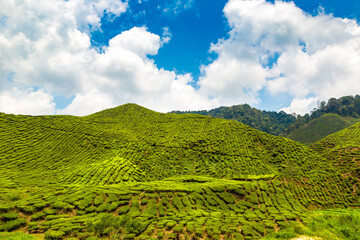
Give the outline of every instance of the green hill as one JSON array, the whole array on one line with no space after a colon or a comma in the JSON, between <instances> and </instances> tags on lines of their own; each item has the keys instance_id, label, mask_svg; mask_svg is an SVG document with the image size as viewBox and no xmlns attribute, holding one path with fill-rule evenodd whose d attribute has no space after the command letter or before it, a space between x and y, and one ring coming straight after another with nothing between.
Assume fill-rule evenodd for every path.
<instances>
[{"instance_id":1,"label":"green hill","mask_svg":"<svg viewBox=\"0 0 360 240\"><path fill-rule=\"evenodd\" d=\"M336 167L339 172L344 175L346 179L351 179L354 183L353 187L354 191L358 191L359 187L354 179L360 179L360 123L357 123L343 130L335 133L311 145L311 148L318 152L327 159L333 163Z\"/></svg>"},{"instance_id":2,"label":"green hill","mask_svg":"<svg viewBox=\"0 0 360 240\"><path fill-rule=\"evenodd\" d=\"M264 132L269 133L276 136L281 136L285 135L288 127L293 124L297 122L297 118L290 114L288 114L282 111L278 112L272 111L264 111L251 107L247 103L242 105L236 105L229 107L221 107L210 110L194 111L180 112L182 111L173 111L172 113L182 114L191 113L199 114L212 117L231 120L235 120L242 123Z\"/></svg>"},{"instance_id":3,"label":"green hill","mask_svg":"<svg viewBox=\"0 0 360 240\"><path fill-rule=\"evenodd\" d=\"M327 103L324 101L318 104L319 106L303 116L294 114L288 114L282 111L278 112L268 111L262 111L258 109L250 107L248 104L236 105L229 107L221 107L210 110L194 111L180 112L182 111L173 111L173 113L181 114L188 113L193 113L218 118L238 121L261 131L277 136L285 136L302 143L308 145L325 137L330 134L350 126L356 122L360 121L360 95L354 96L345 96L338 99L333 98L329 99Z\"/></svg>"},{"instance_id":4,"label":"green hill","mask_svg":"<svg viewBox=\"0 0 360 240\"><path fill-rule=\"evenodd\" d=\"M311 121L289 133L286 137L304 144L309 145L331 134L346 128L359 121L360 119L349 117L342 117L336 114L328 113L312 120Z\"/></svg>"},{"instance_id":5,"label":"green hill","mask_svg":"<svg viewBox=\"0 0 360 240\"><path fill-rule=\"evenodd\" d=\"M312 210L322 208L337 208L358 207L360 192L347 190L351 188L338 171L336 161L328 161L318 152L291 140L275 136L256 130L238 122L192 114L165 114L154 112L134 104L127 104L119 107L102 111L85 117L63 116L31 116L0 114L0 231L12 231L18 229L32 233L45 233L46 239L100 237L109 236L113 238L140 239L160 238L169 239L203 238L218 239L258 239L281 229L308 223L312 218Z\"/></svg>"}]
</instances>

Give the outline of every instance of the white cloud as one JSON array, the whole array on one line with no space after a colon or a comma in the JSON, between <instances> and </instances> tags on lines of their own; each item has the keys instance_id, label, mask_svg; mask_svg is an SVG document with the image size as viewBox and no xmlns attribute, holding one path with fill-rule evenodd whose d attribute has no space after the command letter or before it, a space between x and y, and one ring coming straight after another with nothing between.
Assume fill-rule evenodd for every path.
<instances>
[{"instance_id":1,"label":"white cloud","mask_svg":"<svg viewBox=\"0 0 360 240\"><path fill-rule=\"evenodd\" d=\"M54 114L55 112L55 105L53 97L42 90L41 89L36 91L32 89L22 90L15 88L12 89L8 90L0 93L0 110L1 112L17 114L33 115L37 115Z\"/></svg>"},{"instance_id":2,"label":"white cloud","mask_svg":"<svg viewBox=\"0 0 360 240\"><path fill-rule=\"evenodd\" d=\"M201 76L198 83L199 89L192 88L193 78L188 74L182 74L158 68L149 55L156 55L163 44L170 42L171 34L169 28L164 28L163 37L151 33L144 27L135 27L116 36L99 53L92 47L90 41L91 31L102 27L100 21L106 12L113 16L118 16L128 8L127 2L107 0L90 1L84 0L25 0L21 1L5 1L0 10L0 83L0 96L12 104L0 105L0 111L10 111L8 107L14 104L14 108L22 111L18 106L24 101L42 102L27 108L36 113L54 113L82 115L129 102L134 102L159 111L202 109L208 109L216 106L246 103L255 104L261 101L260 91L267 91L274 96L288 92L294 100L286 110L303 112L311 110L314 99L326 100L331 97L360 93L360 28L354 20L337 18L321 13L315 17L305 13L290 2L277 1L273 4L262 0L245 1L241 0L231 0L225 5L224 13L231 27L228 38L219 40L217 44L212 44L210 51L215 52L219 57L210 64L201 67ZM50 94L58 94L68 97L74 96L72 103L63 110L54 110L54 104ZM191 8L193 1L174 1L173 7L181 9ZM279 55L278 61L272 66L268 65L274 55ZM40 90L36 90L18 90L35 88Z\"/></svg>"},{"instance_id":3,"label":"white cloud","mask_svg":"<svg viewBox=\"0 0 360 240\"><path fill-rule=\"evenodd\" d=\"M300 99L296 98L292 101L290 106L285 108L280 109L281 112L281 110L283 111L290 114L294 113L302 115L309 113L309 110L312 110L317 107L319 100L318 98L312 98L314 97L310 98L306 98Z\"/></svg>"},{"instance_id":4,"label":"white cloud","mask_svg":"<svg viewBox=\"0 0 360 240\"><path fill-rule=\"evenodd\" d=\"M199 83L201 93L209 97L214 98L222 105L229 105L246 102L249 103L255 103L256 101L257 93L262 87L265 82L266 72L261 65L244 59L239 59L230 57L222 51L219 58L210 65L202 67L202 72L204 76L200 78Z\"/></svg>"},{"instance_id":5,"label":"white cloud","mask_svg":"<svg viewBox=\"0 0 360 240\"><path fill-rule=\"evenodd\" d=\"M107 107L112 107L120 103L135 102L146 107L160 111L169 111L175 109L187 110L201 107L208 108L212 106L210 101L206 98L199 95L195 89L188 84L192 81L191 75L179 75L173 72L157 68L153 61L145 57L149 54L156 54L160 47L161 41L160 37L154 34L147 32L145 28L139 28L135 27L130 30L122 33L111 40L108 47L104 49L104 53L95 55L92 63L92 73L89 77L89 82L85 91L77 94L73 102L66 108L62 112L74 114L84 114L95 111L101 110Z\"/></svg>"},{"instance_id":6,"label":"white cloud","mask_svg":"<svg viewBox=\"0 0 360 240\"><path fill-rule=\"evenodd\" d=\"M160 46L161 41L159 36L155 34L148 32L145 27L135 27L130 30L125 31L111 39L108 46L112 49L120 48L126 51L130 51L143 58L145 58L147 54L152 55L156 55Z\"/></svg>"},{"instance_id":7,"label":"white cloud","mask_svg":"<svg viewBox=\"0 0 360 240\"><path fill-rule=\"evenodd\" d=\"M100 27L100 19L106 11L119 15L126 9L127 4L120 1L100 0L89 4L88 0L50 1L25 0L20 2L7 2L5 6L0 14L7 14L8 19L0 34L0 94L8 95L7 91L15 87L23 89L31 88L36 86L41 88L42 93L60 94L66 97L74 96L72 103L62 110L56 110L56 113L82 115L129 102L135 102L150 108L161 111L169 111L175 109L187 110L197 108L208 108L212 106L210 101L205 97L200 96L196 90L188 84L193 81L190 75L184 75L158 68L148 56L157 54L160 47L171 39L169 29L164 29L163 37L151 33L144 27L135 27L116 36L110 40L109 45L98 52L91 47L88 26ZM34 113L45 111L39 106L38 110L33 109ZM10 73L14 75L11 81L7 80ZM48 101L50 110L53 105L52 101ZM1 111L10 111L2 106Z\"/></svg>"},{"instance_id":8,"label":"white cloud","mask_svg":"<svg viewBox=\"0 0 360 240\"><path fill-rule=\"evenodd\" d=\"M262 0L230 0L224 8L224 13L232 29L229 33L229 38L220 40L210 50L218 54L218 58L208 66L203 66L203 75L200 79L199 84L202 92L210 96L219 97L221 102L232 104L239 104L242 99L251 103L257 101L259 90L263 88L274 96L280 93L288 93L295 99L290 108L303 112L307 111L294 106L302 99L311 103L312 99L306 96L315 96L323 100L344 95L360 93L360 67L360 28L354 20L336 18L331 15L326 15L320 12L316 17L307 14L290 2L277 1L273 4ZM273 67L268 64L274 54L281 55Z\"/></svg>"},{"instance_id":9,"label":"white cloud","mask_svg":"<svg viewBox=\"0 0 360 240\"><path fill-rule=\"evenodd\" d=\"M171 0L166 2L164 7L163 8L163 13L167 14L176 15L180 13L193 7L194 3L194 0Z\"/></svg>"},{"instance_id":10,"label":"white cloud","mask_svg":"<svg viewBox=\"0 0 360 240\"><path fill-rule=\"evenodd\" d=\"M56 112L59 114L81 115L85 115L116 106L116 105L113 98L108 94L100 92L96 89L93 89L87 92L77 94L71 104L66 107L65 109L59 110Z\"/></svg>"}]
</instances>

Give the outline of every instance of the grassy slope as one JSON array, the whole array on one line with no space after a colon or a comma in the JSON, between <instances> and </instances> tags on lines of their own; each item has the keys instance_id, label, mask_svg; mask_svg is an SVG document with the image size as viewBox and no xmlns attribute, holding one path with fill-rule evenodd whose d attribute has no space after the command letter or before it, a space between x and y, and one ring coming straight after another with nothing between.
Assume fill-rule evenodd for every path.
<instances>
[{"instance_id":1,"label":"grassy slope","mask_svg":"<svg viewBox=\"0 0 360 240\"><path fill-rule=\"evenodd\" d=\"M59 231L47 233L70 236L82 239L89 235L103 234L97 227L93 233L87 223L101 221L101 216L106 212L131 219L128 224L121 227L118 234L131 238L148 239L152 236L171 238L196 237L243 239L257 239L266 234L288 226L292 222L308 219L307 210L319 208L359 206L357 195L338 173L333 163L326 160L314 151L293 141L264 133L237 122L189 114L182 115L157 113L133 104L128 104L84 117L60 116L41 116L35 117L0 114L0 230L11 230L19 228L35 233L40 233L50 230Z\"/></svg>"},{"instance_id":2,"label":"grassy slope","mask_svg":"<svg viewBox=\"0 0 360 240\"><path fill-rule=\"evenodd\" d=\"M157 113L138 106L129 104L85 117L59 116L46 116L32 117L8 115L0 115L1 133L0 172L11 168L13 173L7 174L9 181L20 181L37 179L36 181L73 183L108 184L136 180L157 180L177 174L181 175L186 174L233 178L245 175L270 174L303 175L310 171L324 169L324 161L307 148L295 142L260 132L238 122L212 118L199 115L182 115ZM91 172L98 170L105 174L106 169L113 171L103 183L91 178Z\"/></svg>"},{"instance_id":3,"label":"grassy slope","mask_svg":"<svg viewBox=\"0 0 360 240\"><path fill-rule=\"evenodd\" d=\"M350 126L359 121L360 120L355 118L349 117L342 117L336 114L329 113L321 116L315 119L295 130L289 133L286 137L304 144L309 145L324 138L329 135L346 128Z\"/></svg>"},{"instance_id":4,"label":"grassy slope","mask_svg":"<svg viewBox=\"0 0 360 240\"><path fill-rule=\"evenodd\" d=\"M192 113L199 114L216 118L231 120L235 120L245 124L261 131L269 133L276 136L282 136L286 133L286 129L292 124L296 123L296 117L293 116L282 111L279 112L265 111L250 107L248 104L236 105L229 107L221 107L209 110L193 111L184 112L178 111L172 111L177 114Z\"/></svg>"},{"instance_id":5,"label":"grassy slope","mask_svg":"<svg viewBox=\"0 0 360 240\"><path fill-rule=\"evenodd\" d=\"M335 133L311 145L311 148L318 152L325 157L335 165L338 171L345 175L349 179L355 178L359 179L360 175L360 123L357 123L343 130ZM360 186L354 185L354 191L359 191Z\"/></svg>"}]
</instances>

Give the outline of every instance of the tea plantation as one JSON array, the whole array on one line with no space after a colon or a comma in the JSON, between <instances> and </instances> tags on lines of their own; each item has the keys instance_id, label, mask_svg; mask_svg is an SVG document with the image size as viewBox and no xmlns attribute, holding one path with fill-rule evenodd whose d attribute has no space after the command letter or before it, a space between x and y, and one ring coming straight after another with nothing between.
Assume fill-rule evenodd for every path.
<instances>
[{"instance_id":1,"label":"tea plantation","mask_svg":"<svg viewBox=\"0 0 360 240\"><path fill-rule=\"evenodd\" d=\"M357 134L351 135L344 133L342 137L349 137L348 146L338 146L328 139L317 143L310 148L285 138L276 137L251 128L241 123L192 114L163 114L154 112L134 104L128 104L83 117L65 116L31 116L0 114L0 231L6 232L17 231L39 235L49 239L258 239L297 225L306 225L314 220L314 210L325 209L352 209L360 206L359 160ZM345 131L355 132L360 131L358 124Z\"/></svg>"}]
</instances>

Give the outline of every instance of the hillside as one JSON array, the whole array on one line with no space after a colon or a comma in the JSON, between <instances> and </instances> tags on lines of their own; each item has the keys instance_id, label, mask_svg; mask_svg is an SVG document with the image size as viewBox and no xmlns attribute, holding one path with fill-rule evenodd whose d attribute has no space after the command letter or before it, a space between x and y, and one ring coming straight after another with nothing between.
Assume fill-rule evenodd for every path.
<instances>
[{"instance_id":1,"label":"hillside","mask_svg":"<svg viewBox=\"0 0 360 240\"><path fill-rule=\"evenodd\" d=\"M193 113L218 118L238 121L261 131L277 136L285 136L291 139L302 143L308 145L325 137L330 134L350 126L360 120L360 95L354 96L345 96L338 99L334 98L329 99L328 102L322 101L317 108L303 116L294 114L288 114L282 111L279 112L265 111L250 107L248 104L236 105L229 107L221 107L210 110L194 111L180 112L182 111L173 111L173 113L181 114L188 113Z\"/></svg>"},{"instance_id":2,"label":"hillside","mask_svg":"<svg viewBox=\"0 0 360 240\"><path fill-rule=\"evenodd\" d=\"M277 136L281 136L285 134L288 127L296 122L297 118L290 114L288 114L282 111L278 112L272 111L264 111L250 107L247 103L242 105L236 105L229 107L221 107L210 110L194 111L180 112L182 111L173 111L172 113L182 114L189 113L193 113L218 118L238 121L261 131Z\"/></svg>"},{"instance_id":3,"label":"hillside","mask_svg":"<svg viewBox=\"0 0 360 240\"><path fill-rule=\"evenodd\" d=\"M200 238L221 239L256 239L296 224L305 224L312 220L311 210L322 208L337 208L358 207L360 193L353 190L342 174L338 172L336 161L328 162L325 155L293 141L261 132L239 122L192 114L164 114L155 112L133 104L127 104L83 117L65 116L31 116L0 114L0 231L10 231L18 229L32 233L45 233L46 239L68 238L83 239L93 236L101 237L110 235L114 238L139 239L159 238L170 239Z\"/></svg>"},{"instance_id":4,"label":"hillside","mask_svg":"<svg viewBox=\"0 0 360 240\"><path fill-rule=\"evenodd\" d=\"M313 149L337 166L337 170L342 174L348 178L348 177L356 179L360 179L360 127L360 123L357 123L343 130L335 133L319 141L314 143L311 147ZM360 185L354 185L354 191L359 191Z\"/></svg>"},{"instance_id":5,"label":"hillside","mask_svg":"<svg viewBox=\"0 0 360 240\"><path fill-rule=\"evenodd\" d=\"M306 145L309 145L315 142L324 138L329 135L346 128L359 121L360 119L355 118L351 117L342 117L336 114L329 113L314 119L300 127L289 133L286 137L298 142L302 143Z\"/></svg>"}]
</instances>

